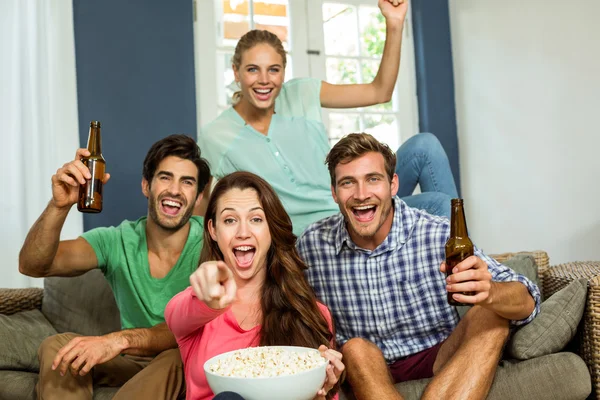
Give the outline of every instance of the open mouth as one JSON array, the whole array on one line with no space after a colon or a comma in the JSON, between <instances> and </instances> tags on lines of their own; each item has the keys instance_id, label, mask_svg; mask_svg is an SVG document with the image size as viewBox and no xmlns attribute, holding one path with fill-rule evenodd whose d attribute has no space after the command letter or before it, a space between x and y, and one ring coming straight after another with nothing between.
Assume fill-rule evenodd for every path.
<instances>
[{"instance_id":1,"label":"open mouth","mask_svg":"<svg viewBox=\"0 0 600 400\"><path fill-rule=\"evenodd\" d=\"M369 222L373 220L376 212L377 206L373 205L363 205L351 207L352 212L356 219L360 222Z\"/></svg>"},{"instance_id":2,"label":"open mouth","mask_svg":"<svg viewBox=\"0 0 600 400\"><path fill-rule=\"evenodd\" d=\"M269 99L272 93L273 89L274 88L270 88L266 89L253 89L254 92L257 98L262 101L265 101Z\"/></svg>"},{"instance_id":3,"label":"open mouth","mask_svg":"<svg viewBox=\"0 0 600 400\"><path fill-rule=\"evenodd\" d=\"M174 216L178 214L182 207L182 203L179 202L171 199L163 199L161 202L161 207L163 212L168 215Z\"/></svg>"},{"instance_id":4,"label":"open mouth","mask_svg":"<svg viewBox=\"0 0 600 400\"><path fill-rule=\"evenodd\" d=\"M241 246L236 246L233 250L237 265L242 268L246 268L251 266L256 252L255 247L247 245L243 245Z\"/></svg>"}]
</instances>

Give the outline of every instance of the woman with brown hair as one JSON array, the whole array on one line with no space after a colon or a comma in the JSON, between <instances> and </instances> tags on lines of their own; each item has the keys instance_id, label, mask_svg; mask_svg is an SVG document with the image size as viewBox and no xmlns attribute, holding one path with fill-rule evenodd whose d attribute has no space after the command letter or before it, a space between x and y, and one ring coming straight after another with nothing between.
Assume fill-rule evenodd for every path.
<instances>
[{"instance_id":1,"label":"woman with brown hair","mask_svg":"<svg viewBox=\"0 0 600 400\"><path fill-rule=\"evenodd\" d=\"M332 349L334 341L332 320L328 308L318 302L303 273L307 267L297 253L291 221L275 192L265 180L249 172L236 172L226 176L217 183L209 200L205 220L204 238L206 238L201 256L201 265L190 277L191 287L175 296L166 307L165 318L179 345L184 363L187 387L187 399L210 399L213 395L207 383L203 368L205 361L218 354L247 347L278 345L300 346L318 348L329 361L326 380L322 389L314 395L316 399L335 398L340 375L344 369L340 353Z\"/></svg>"}]
</instances>

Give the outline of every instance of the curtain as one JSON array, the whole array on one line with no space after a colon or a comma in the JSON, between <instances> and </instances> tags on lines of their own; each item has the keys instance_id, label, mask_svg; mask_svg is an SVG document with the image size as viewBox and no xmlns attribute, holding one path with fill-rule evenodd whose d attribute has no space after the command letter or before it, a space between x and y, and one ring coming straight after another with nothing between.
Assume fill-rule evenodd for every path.
<instances>
[{"instance_id":1,"label":"curtain","mask_svg":"<svg viewBox=\"0 0 600 400\"><path fill-rule=\"evenodd\" d=\"M51 177L60 166L74 158L75 152L79 146L72 0L0 0L0 168L2 179L0 199L0 287L13 288L41 286L42 280L23 276L18 271L18 254L29 229L41 214L51 197ZM62 239L71 239L80 235L83 229L82 216L73 208L62 230Z\"/></svg>"}]
</instances>

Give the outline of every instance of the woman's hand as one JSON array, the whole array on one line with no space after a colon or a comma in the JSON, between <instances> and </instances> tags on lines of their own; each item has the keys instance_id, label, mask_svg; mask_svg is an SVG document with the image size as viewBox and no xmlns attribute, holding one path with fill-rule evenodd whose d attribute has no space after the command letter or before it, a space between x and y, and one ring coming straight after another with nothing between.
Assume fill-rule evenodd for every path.
<instances>
[{"instance_id":1,"label":"woman's hand","mask_svg":"<svg viewBox=\"0 0 600 400\"><path fill-rule=\"evenodd\" d=\"M197 298L204 302L209 307L213 309L222 309L227 307L234 301L237 291L237 287L232 273L228 266L222 261L210 261L202 263L194 273L190 277L190 282L195 294Z\"/></svg>"},{"instance_id":2,"label":"woman's hand","mask_svg":"<svg viewBox=\"0 0 600 400\"><path fill-rule=\"evenodd\" d=\"M318 392L314 399L315 400L325 400L328 392L336 385L339 380L341 375L345 368L344 364L342 362L342 355L340 352L330 349L323 345L321 345L318 350L320 351L321 355L329 360L329 363L326 368L326 379L322 388Z\"/></svg>"},{"instance_id":3,"label":"woman's hand","mask_svg":"<svg viewBox=\"0 0 600 400\"><path fill-rule=\"evenodd\" d=\"M378 5L383 15L386 19L386 21L397 20L403 23L405 19L408 8L408 0L379 0Z\"/></svg>"}]
</instances>

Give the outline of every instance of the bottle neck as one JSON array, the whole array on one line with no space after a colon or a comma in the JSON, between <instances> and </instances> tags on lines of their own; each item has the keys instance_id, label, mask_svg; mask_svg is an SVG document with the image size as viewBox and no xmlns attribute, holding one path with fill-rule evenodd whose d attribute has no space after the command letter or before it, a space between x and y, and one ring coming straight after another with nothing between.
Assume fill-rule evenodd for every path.
<instances>
[{"instance_id":1,"label":"bottle neck","mask_svg":"<svg viewBox=\"0 0 600 400\"><path fill-rule=\"evenodd\" d=\"M451 224L451 228L450 237L468 237L468 233L465 215L464 210L462 203L452 205Z\"/></svg>"},{"instance_id":2,"label":"bottle neck","mask_svg":"<svg viewBox=\"0 0 600 400\"><path fill-rule=\"evenodd\" d=\"M93 155L102 155L101 146L101 132L99 127L94 127L90 127L87 147L88 151Z\"/></svg>"}]
</instances>

